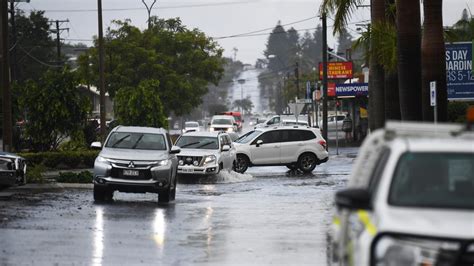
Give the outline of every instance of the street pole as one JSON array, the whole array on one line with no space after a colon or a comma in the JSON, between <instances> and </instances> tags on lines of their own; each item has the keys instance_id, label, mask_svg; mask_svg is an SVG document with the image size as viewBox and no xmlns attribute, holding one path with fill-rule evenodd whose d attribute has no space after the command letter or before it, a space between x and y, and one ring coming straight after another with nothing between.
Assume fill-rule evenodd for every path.
<instances>
[{"instance_id":1,"label":"street pole","mask_svg":"<svg viewBox=\"0 0 474 266\"><path fill-rule=\"evenodd\" d=\"M100 101L100 129L101 138L102 142L105 141L106 135L106 117L105 94L105 85L104 52L103 35L102 12L102 0L97 0L98 6L98 34L99 62L99 79Z\"/></svg>"},{"instance_id":2,"label":"street pole","mask_svg":"<svg viewBox=\"0 0 474 266\"><path fill-rule=\"evenodd\" d=\"M327 70L328 66L327 59L327 27L326 14L324 11L322 14L322 35L323 41L322 39L322 44L323 70L322 68L323 76L323 126L322 124L323 130L323 137L327 142L328 140L328 125L327 121L328 115L328 79ZM327 144L327 148L328 150L328 146Z\"/></svg>"},{"instance_id":3,"label":"street pole","mask_svg":"<svg viewBox=\"0 0 474 266\"><path fill-rule=\"evenodd\" d=\"M297 61L295 64L295 74L296 90L296 97L299 97L299 64Z\"/></svg>"},{"instance_id":4,"label":"street pole","mask_svg":"<svg viewBox=\"0 0 474 266\"><path fill-rule=\"evenodd\" d=\"M2 86L2 92L3 126L3 151L9 152L12 151L12 118L10 84L10 79L9 62L8 55L9 51L8 34L8 5L7 0L1 0L0 5L0 33L1 37L0 44L0 86Z\"/></svg>"},{"instance_id":5,"label":"street pole","mask_svg":"<svg viewBox=\"0 0 474 266\"><path fill-rule=\"evenodd\" d=\"M11 80L12 82L16 80L17 78L16 61L17 61L16 57L16 53L17 39L16 32L15 11L15 5L13 0L10 0L10 16L12 35L12 41L13 45L11 49L11 60L10 64L11 64L10 70Z\"/></svg>"}]
</instances>

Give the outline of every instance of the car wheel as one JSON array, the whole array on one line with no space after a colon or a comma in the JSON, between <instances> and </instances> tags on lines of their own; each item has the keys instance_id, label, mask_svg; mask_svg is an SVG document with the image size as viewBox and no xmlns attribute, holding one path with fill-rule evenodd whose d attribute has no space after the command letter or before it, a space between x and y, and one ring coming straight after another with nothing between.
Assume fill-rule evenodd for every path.
<instances>
[{"instance_id":1,"label":"car wheel","mask_svg":"<svg viewBox=\"0 0 474 266\"><path fill-rule=\"evenodd\" d=\"M286 165L287 168L291 170L295 170L299 168L298 167L297 165L293 163L294 164L290 164Z\"/></svg>"},{"instance_id":2,"label":"car wheel","mask_svg":"<svg viewBox=\"0 0 474 266\"><path fill-rule=\"evenodd\" d=\"M95 185L93 191L94 201L98 202L109 201L111 201L113 198L113 191L112 191L108 189L96 186Z\"/></svg>"},{"instance_id":3,"label":"car wheel","mask_svg":"<svg viewBox=\"0 0 474 266\"><path fill-rule=\"evenodd\" d=\"M309 173L313 171L317 164L317 160L315 155L310 153L305 153L301 155L298 161L298 168L305 173Z\"/></svg>"},{"instance_id":4,"label":"car wheel","mask_svg":"<svg viewBox=\"0 0 474 266\"><path fill-rule=\"evenodd\" d=\"M242 173L243 173L248 169L249 165L249 159L244 155L237 155L237 157L235 167L235 172Z\"/></svg>"},{"instance_id":5,"label":"car wheel","mask_svg":"<svg viewBox=\"0 0 474 266\"><path fill-rule=\"evenodd\" d=\"M158 202L161 203L168 203L170 201L172 192L171 191L170 187L169 189L165 191L159 192L158 197Z\"/></svg>"}]
</instances>

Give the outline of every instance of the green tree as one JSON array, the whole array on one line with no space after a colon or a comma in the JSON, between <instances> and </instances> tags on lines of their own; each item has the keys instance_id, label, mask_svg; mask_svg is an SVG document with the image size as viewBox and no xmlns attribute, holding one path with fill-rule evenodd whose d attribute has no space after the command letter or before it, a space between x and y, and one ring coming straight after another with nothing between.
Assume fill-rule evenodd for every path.
<instances>
[{"instance_id":1,"label":"green tree","mask_svg":"<svg viewBox=\"0 0 474 266\"><path fill-rule=\"evenodd\" d=\"M247 97L247 98L240 100L235 100L233 104L234 108L239 108L239 109L244 111L245 113L250 114L254 106L250 98L251 97Z\"/></svg>"},{"instance_id":2,"label":"green tree","mask_svg":"<svg viewBox=\"0 0 474 266\"><path fill-rule=\"evenodd\" d=\"M32 146L34 150L39 151L56 150L60 142L69 136L74 137L80 134L84 126L90 106L88 99L81 95L78 89L79 81L75 73L71 72L66 67L60 71L48 71L37 81L28 80L24 87L19 87L22 96L18 98L19 104L21 109L26 111L27 115L26 132L26 137L31 139Z\"/></svg>"},{"instance_id":3,"label":"green tree","mask_svg":"<svg viewBox=\"0 0 474 266\"><path fill-rule=\"evenodd\" d=\"M167 117L163 110L163 105L158 94L155 92L160 88L158 80L144 80L135 88L129 87L120 89L117 93L115 99L114 112L120 125L135 126L162 127L167 128Z\"/></svg>"},{"instance_id":4,"label":"green tree","mask_svg":"<svg viewBox=\"0 0 474 266\"><path fill-rule=\"evenodd\" d=\"M159 87L156 91L162 101L165 113L173 112L179 116L188 113L202 103L202 96L207 93L209 84L217 84L222 77L224 60L222 58L222 50L216 42L197 29L187 29L178 18L165 20L154 17L150 20L150 28L143 31L130 24L130 20L113 22L114 28L108 28L105 45L106 51L106 87L111 97L115 97L118 90L125 87L136 88L142 80L151 79L159 81ZM80 73L89 73L86 68L97 69L97 47L93 47L88 54L90 60L81 60L79 69ZM93 71L94 76L87 79L96 85L98 80L96 71ZM92 62L92 66L87 66L85 62Z\"/></svg>"},{"instance_id":5,"label":"green tree","mask_svg":"<svg viewBox=\"0 0 474 266\"><path fill-rule=\"evenodd\" d=\"M15 16L16 30L16 43L12 43L13 41L11 29L11 25L9 28L10 32L10 49L16 53L16 61L14 64L15 80L20 83L22 83L29 79L36 80L43 76L44 72L53 67L57 66L57 64L54 50L55 44L50 35L50 26L48 22L48 18L44 16L44 11L32 11L27 17L22 11L17 11Z\"/></svg>"}]
</instances>

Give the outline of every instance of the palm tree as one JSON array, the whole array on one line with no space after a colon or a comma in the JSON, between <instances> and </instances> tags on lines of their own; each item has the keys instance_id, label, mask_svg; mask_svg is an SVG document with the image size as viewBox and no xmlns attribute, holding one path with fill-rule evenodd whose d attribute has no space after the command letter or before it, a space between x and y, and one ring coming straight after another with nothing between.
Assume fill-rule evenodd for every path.
<instances>
[{"instance_id":1,"label":"palm tree","mask_svg":"<svg viewBox=\"0 0 474 266\"><path fill-rule=\"evenodd\" d=\"M446 76L445 51L444 36L442 17L442 0L425 0L423 3L424 12L425 16L424 21L422 45L422 104L423 120L428 121L433 121L433 109L430 105L430 81L436 81L437 87L437 101L438 121L447 121L447 99Z\"/></svg>"},{"instance_id":2,"label":"palm tree","mask_svg":"<svg viewBox=\"0 0 474 266\"><path fill-rule=\"evenodd\" d=\"M398 65L400 105L402 120L422 120L421 104L421 38L420 15L420 0L396 0L397 25L398 29L397 41L398 57Z\"/></svg>"}]
</instances>

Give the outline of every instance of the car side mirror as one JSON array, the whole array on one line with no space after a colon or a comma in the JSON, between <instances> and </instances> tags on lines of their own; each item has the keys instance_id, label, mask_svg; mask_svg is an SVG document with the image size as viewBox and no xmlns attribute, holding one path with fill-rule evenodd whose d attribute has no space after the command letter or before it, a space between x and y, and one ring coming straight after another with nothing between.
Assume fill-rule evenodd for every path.
<instances>
[{"instance_id":1,"label":"car side mirror","mask_svg":"<svg viewBox=\"0 0 474 266\"><path fill-rule=\"evenodd\" d=\"M237 123L233 123L234 126L238 126L238 124Z\"/></svg>"},{"instance_id":2,"label":"car side mirror","mask_svg":"<svg viewBox=\"0 0 474 266\"><path fill-rule=\"evenodd\" d=\"M244 123L246 121L242 119L242 123Z\"/></svg>"},{"instance_id":3,"label":"car side mirror","mask_svg":"<svg viewBox=\"0 0 474 266\"><path fill-rule=\"evenodd\" d=\"M345 189L337 192L335 197L336 204L338 208L342 208L352 210L362 209L367 210L372 210L371 202L371 198L370 194L366 189L356 188L352 188L350 189Z\"/></svg>"},{"instance_id":4,"label":"car side mirror","mask_svg":"<svg viewBox=\"0 0 474 266\"><path fill-rule=\"evenodd\" d=\"M180 147L176 146L172 146L170 152L170 154L176 154L180 153L181 150Z\"/></svg>"},{"instance_id":5,"label":"car side mirror","mask_svg":"<svg viewBox=\"0 0 474 266\"><path fill-rule=\"evenodd\" d=\"M231 146L229 145L223 145L222 147L222 151L225 152L230 150L231 148Z\"/></svg>"},{"instance_id":6,"label":"car side mirror","mask_svg":"<svg viewBox=\"0 0 474 266\"><path fill-rule=\"evenodd\" d=\"M263 144L263 140L257 140L256 145L256 147L258 147Z\"/></svg>"},{"instance_id":7,"label":"car side mirror","mask_svg":"<svg viewBox=\"0 0 474 266\"><path fill-rule=\"evenodd\" d=\"M92 142L90 146L92 149L100 149L98 150L102 149L102 145L101 142Z\"/></svg>"}]
</instances>

